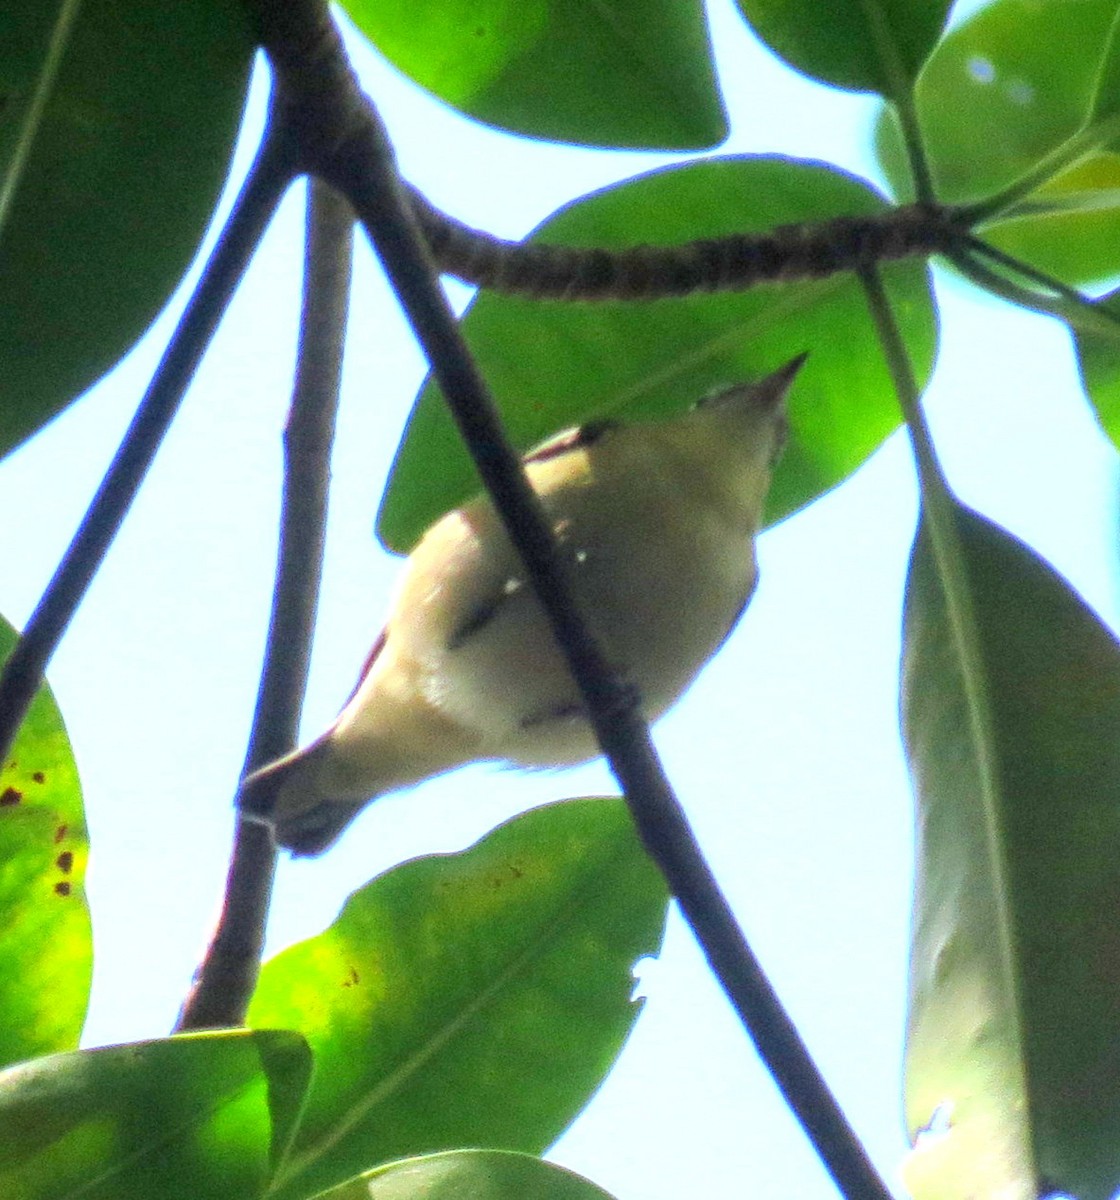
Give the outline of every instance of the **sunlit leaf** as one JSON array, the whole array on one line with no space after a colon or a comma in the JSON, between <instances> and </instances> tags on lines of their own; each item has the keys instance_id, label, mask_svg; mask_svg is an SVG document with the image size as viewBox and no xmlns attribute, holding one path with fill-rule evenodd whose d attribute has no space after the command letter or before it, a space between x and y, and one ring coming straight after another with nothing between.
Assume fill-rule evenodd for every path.
<instances>
[{"instance_id":1,"label":"sunlit leaf","mask_svg":"<svg viewBox=\"0 0 1120 1200\"><path fill-rule=\"evenodd\" d=\"M727 136L726 117L717 91L703 7L699 0L532 0L445 0L438 4L419 4L406 0L347 0L343 6L365 35L405 74L454 107L489 124L534 137L601 146L686 150L713 147Z\"/></svg>"},{"instance_id":2,"label":"sunlit leaf","mask_svg":"<svg viewBox=\"0 0 1120 1200\"><path fill-rule=\"evenodd\" d=\"M91 926L84 888L88 843L78 773L62 718L47 686L37 693L6 761L0 767L0 1061L0 1065L75 1047L85 1018L92 970ZM0 661L7 658L16 643L16 632L0 617Z\"/></svg>"},{"instance_id":3,"label":"sunlit leaf","mask_svg":"<svg viewBox=\"0 0 1120 1200\"><path fill-rule=\"evenodd\" d=\"M457 1150L387 1164L320 1195L316 1200L610 1200L609 1195L586 1179L555 1165L528 1155L492 1150Z\"/></svg>"},{"instance_id":4,"label":"sunlit leaf","mask_svg":"<svg viewBox=\"0 0 1120 1200\"><path fill-rule=\"evenodd\" d=\"M32 434L101 375L136 341L168 298L197 249L224 180L244 99L253 46L236 0L195 0L181 5L149 0L6 0L0 8L0 454Z\"/></svg>"},{"instance_id":5,"label":"sunlit leaf","mask_svg":"<svg viewBox=\"0 0 1120 1200\"><path fill-rule=\"evenodd\" d=\"M938 45L915 86L918 113L938 199L952 203L977 200L1015 181L1079 129L1087 117L1116 4L1113 0L995 0L949 33ZM909 199L909 175L895 119L884 109L877 132L877 148L884 171L899 195Z\"/></svg>"},{"instance_id":6,"label":"sunlit leaf","mask_svg":"<svg viewBox=\"0 0 1120 1200\"><path fill-rule=\"evenodd\" d=\"M1026 215L992 224L983 229L983 239L1013 256L1071 284L1091 284L1115 278L1120 272L1120 155L1111 151L1098 153L1059 175L1035 192L1029 202L1020 207Z\"/></svg>"},{"instance_id":7,"label":"sunlit leaf","mask_svg":"<svg viewBox=\"0 0 1120 1200\"><path fill-rule=\"evenodd\" d=\"M1056 1189L1085 1200L1108 1200L1120 1184L1120 929L1114 918L1120 894L1120 648L1109 632L1059 576L1019 541L965 508L956 509L959 621L953 621L926 533L915 544L906 602L903 691L904 733L919 805L919 863L911 965L911 1004L906 1067L906 1112L912 1136L921 1138L910 1170L916 1194L947 1200L979 1196L1034 1197Z\"/></svg>"},{"instance_id":8,"label":"sunlit leaf","mask_svg":"<svg viewBox=\"0 0 1120 1200\"><path fill-rule=\"evenodd\" d=\"M538 1153L551 1143L585 1104L611 1066L641 1007L632 997L634 963L659 949L668 899L663 884L638 843L622 800L576 800L532 811L504 825L466 852L414 860L385 874L351 897L334 926L266 963L249 1015L250 1024L299 1028L312 1046L317 1066L313 1090L276 1196L294 1200L391 1159L459 1146L482 1145Z\"/></svg>"},{"instance_id":9,"label":"sunlit leaf","mask_svg":"<svg viewBox=\"0 0 1120 1200\"><path fill-rule=\"evenodd\" d=\"M825 279L743 292L640 303L546 303L485 293L471 305L462 325L516 446L525 449L558 429L600 417L635 419L684 410L713 389L761 377L806 349L810 355L790 395L791 436L770 492L769 518L775 521L829 490L859 466L900 423L898 407L861 291L852 276L836 275ZM885 203L865 182L820 164L773 157L736 157L710 160L651 173L583 198L555 213L533 236L536 241L577 245L669 244L739 232L768 231L777 224L882 212ZM394 550L409 550L430 523L481 487L437 387L429 380L412 412L379 517L378 534ZM893 264L883 272L918 375L924 380L932 364L937 333L927 270L919 262Z\"/></svg>"},{"instance_id":10,"label":"sunlit leaf","mask_svg":"<svg viewBox=\"0 0 1120 1200\"><path fill-rule=\"evenodd\" d=\"M1085 0L1071 7L1062 0L998 0L955 29L935 52L917 85L918 111L938 197L945 202L975 202L1020 179L1083 127L1094 101L1102 52L1116 8L1114 0ZM982 228L985 240L1023 261L1075 285L1103 281L1120 273L1120 157L1105 145L1064 165L1055 162L1052 175L1009 212ZM884 109L877 126L876 143L882 167L901 199L910 197L909 173L895 117Z\"/></svg>"},{"instance_id":11,"label":"sunlit leaf","mask_svg":"<svg viewBox=\"0 0 1120 1200\"><path fill-rule=\"evenodd\" d=\"M0 1193L10 1200L52 1200L80 1196L84 1200L237 1200L259 1196L292 1136L292 1125L307 1087L311 1064L307 1046L298 1035L285 1031L230 1032L195 1035L46 1057L0 1072Z\"/></svg>"},{"instance_id":12,"label":"sunlit leaf","mask_svg":"<svg viewBox=\"0 0 1120 1200\"><path fill-rule=\"evenodd\" d=\"M818 0L738 0L739 8L757 34L780 56L804 73L840 87L877 92L888 98L898 98L908 91L944 27L951 0L831 0L827 7L827 19Z\"/></svg>"}]
</instances>

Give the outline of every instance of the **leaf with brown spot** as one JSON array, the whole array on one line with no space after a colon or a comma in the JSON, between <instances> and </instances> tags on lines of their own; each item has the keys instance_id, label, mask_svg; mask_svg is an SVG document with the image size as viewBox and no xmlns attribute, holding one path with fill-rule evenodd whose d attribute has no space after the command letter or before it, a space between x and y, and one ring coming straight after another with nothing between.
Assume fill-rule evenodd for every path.
<instances>
[{"instance_id":1,"label":"leaf with brown spot","mask_svg":"<svg viewBox=\"0 0 1120 1200\"><path fill-rule=\"evenodd\" d=\"M47 686L37 693L0 778L0 917L0 1065L75 1048L86 1013L92 965L91 929L83 884L88 847L78 774L63 721ZM0 617L0 661L12 652L17 636L11 626ZM52 896L67 896L67 904L50 903ZM59 881L60 869L69 878Z\"/></svg>"},{"instance_id":2,"label":"leaf with brown spot","mask_svg":"<svg viewBox=\"0 0 1120 1200\"><path fill-rule=\"evenodd\" d=\"M272 1200L299 1200L377 1163L444 1145L500 1145L538 1154L556 1139L597 1089L641 1009L634 997L633 964L660 947L668 899L663 882L641 847L622 799L580 799L540 808L513 819L464 852L418 859L391 870L351 896L336 922L319 936L288 949L264 965L247 1020L251 1026L304 1031L316 1058L316 1073L284 1176L269 1194ZM338 986L357 963L363 987Z\"/></svg>"}]
</instances>

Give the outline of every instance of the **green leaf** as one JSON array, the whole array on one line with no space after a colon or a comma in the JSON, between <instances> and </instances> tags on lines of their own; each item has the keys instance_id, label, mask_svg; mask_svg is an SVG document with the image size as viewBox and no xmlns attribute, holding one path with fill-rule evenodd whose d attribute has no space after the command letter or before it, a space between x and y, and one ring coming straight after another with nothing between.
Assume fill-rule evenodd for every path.
<instances>
[{"instance_id":1,"label":"green leaf","mask_svg":"<svg viewBox=\"0 0 1120 1200\"><path fill-rule=\"evenodd\" d=\"M459 0L417 4L407 0L346 0L343 6L359 28L402 72L447 103L480 121L529 136L597 146L682 150L710 148L724 140L729 128L717 89L703 7L699 0Z\"/></svg>"},{"instance_id":2,"label":"green leaf","mask_svg":"<svg viewBox=\"0 0 1120 1200\"><path fill-rule=\"evenodd\" d=\"M232 1031L194 1035L47 1057L0 1072L0 1193L8 1200L55 1200L66 1195L92 1200L242 1200L261 1195L274 1166L291 1138L292 1125L310 1076L311 1058L303 1038L287 1031Z\"/></svg>"},{"instance_id":3,"label":"green leaf","mask_svg":"<svg viewBox=\"0 0 1120 1200\"><path fill-rule=\"evenodd\" d=\"M223 183L244 100L253 47L236 0L196 0L182 5L154 0L83 0L74 15L74 0L3 0L0 9L0 298L0 453L7 452L44 424L102 374L138 339L168 298L195 253Z\"/></svg>"},{"instance_id":4,"label":"green leaf","mask_svg":"<svg viewBox=\"0 0 1120 1200\"><path fill-rule=\"evenodd\" d=\"M973 202L996 195L1017 182L1025 195L983 227L985 240L1035 267L1074 284L1099 282L1120 272L1120 157L1109 148L1108 86L1099 83L1101 55L1116 8L1115 0L1087 0L1072 7L1061 0L997 0L950 34L934 54L917 85L918 114L939 200L954 203ZM908 169L895 117L884 109L877 125L876 144L881 165L901 199L911 197ZM1092 125L1091 112L1098 112L1099 125Z\"/></svg>"},{"instance_id":5,"label":"green leaf","mask_svg":"<svg viewBox=\"0 0 1120 1200\"><path fill-rule=\"evenodd\" d=\"M84 890L88 842L77 770L62 718L49 690L44 684L37 693L6 761L0 767L0 970L0 1065L75 1047L85 1019L92 973L92 947L90 921ZM0 617L0 660L9 657L18 634Z\"/></svg>"},{"instance_id":6,"label":"green leaf","mask_svg":"<svg viewBox=\"0 0 1120 1200\"><path fill-rule=\"evenodd\" d=\"M1116 9L1116 0L997 0L951 31L941 42L926 65L916 85L917 112L938 198L947 203L973 202L1004 187L1034 168L1046 155L1076 133L1086 119L1097 80L1102 53ZM886 109L881 113L875 139L880 163L900 198L910 198L909 176L895 118Z\"/></svg>"},{"instance_id":7,"label":"green leaf","mask_svg":"<svg viewBox=\"0 0 1120 1200\"><path fill-rule=\"evenodd\" d=\"M1016 208L1025 215L986 226L982 238L1009 254L1071 284L1091 284L1114 278L1120 271L1120 154L1109 151L1097 153L1056 177L1033 193L1029 201Z\"/></svg>"},{"instance_id":8,"label":"green leaf","mask_svg":"<svg viewBox=\"0 0 1120 1200\"><path fill-rule=\"evenodd\" d=\"M387 1164L320 1195L316 1200L611 1200L609 1194L581 1176L535 1157L511 1152L490 1150L456 1150L439 1154L407 1159Z\"/></svg>"},{"instance_id":9,"label":"green leaf","mask_svg":"<svg viewBox=\"0 0 1120 1200\"><path fill-rule=\"evenodd\" d=\"M1120 447L1120 290L1101 298L1094 307L1113 317L1115 325L1098 328L1080 327L1072 330L1078 355L1083 387L1094 409L1100 425L1116 446Z\"/></svg>"},{"instance_id":10,"label":"green leaf","mask_svg":"<svg viewBox=\"0 0 1120 1200\"><path fill-rule=\"evenodd\" d=\"M906 1071L906 1116L913 1137L927 1127L912 1160L909 1183L915 1197L1034 1196L1057 1190L1085 1200L1108 1200L1120 1182L1120 926L1115 919L1120 889L1120 646L1068 585L1027 547L970 510L953 509L957 541L959 622L952 620L925 530L916 541L908 584L904 635L903 726L919 807L919 861L911 965L911 989Z\"/></svg>"},{"instance_id":11,"label":"green leaf","mask_svg":"<svg viewBox=\"0 0 1120 1200\"><path fill-rule=\"evenodd\" d=\"M826 17L818 0L738 0L738 7L759 37L792 66L811 76L843 88L875 92L892 99L905 97L942 32L952 0L830 0Z\"/></svg>"},{"instance_id":12,"label":"green leaf","mask_svg":"<svg viewBox=\"0 0 1120 1200\"><path fill-rule=\"evenodd\" d=\"M487 293L474 301L463 321L464 332L495 397L510 437L521 450L565 426L603 417L639 418L684 410L712 389L762 376L807 349L811 354L790 396L791 435L769 498L771 521L796 510L840 482L866 459L899 424L899 410L860 288L851 276L836 275L825 279L743 292L640 303L544 303ZM560 244L620 247L642 243L670 244L739 232L768 231L778 224L884 211L883 199L862 181L820 164L772 157L733 157L659 170L582 198L550 217L531 240ZM378 518L379 537L394 550L408 550L432 521L479 490L480 484L436 385L429 379L414 407ZM888 288L919 378L927 377L935 351L936 325L926 268L911 261L886 268Z\"/></svg>"},{"instance_id":13,"label":"green leaf","mask_svg":"<svg viewBox=\"0 0 1120 1200\"><path fill-rule=\"evenodd\" d=\"M668 901L663 883L641 849L621 799L584 799L537 809L507 823L466 852L414 860L383 875L352 896L335 923L321 935L281 953L265 965L249 1014L250 1024L295 1027L306 1035L317 1061L314 1085L292 1155L275 1194L284 1199L304 1196L392 1158L465 1145L487 1145L536 1153L550 1144L582 1108L609 1069L641 1007L631 999L634 961L658 950Z\"/></svg>"}]
</instances>

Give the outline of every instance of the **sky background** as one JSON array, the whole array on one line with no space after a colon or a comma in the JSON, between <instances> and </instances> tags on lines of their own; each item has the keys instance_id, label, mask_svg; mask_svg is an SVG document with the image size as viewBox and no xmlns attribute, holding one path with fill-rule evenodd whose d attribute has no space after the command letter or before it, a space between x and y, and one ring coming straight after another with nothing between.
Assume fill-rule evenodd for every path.
<instances>
[{"instance_id":1,"label":"sky background","mask_svg":"<svg viewBox=\"0 0 1120 1200\"><path fill-rule=\"evenodd\" d=\"M683 702L655 731L668 770L746 931L846 1110L892 1185L905 1147L899 1103L911 873L911 802L896 720L900 606L917 505L909 450L897 434L848 483L760 539L762 584L743 623ZM287 198L204 364L140 498L49 671L82 771L92 842L89 884L97 956L86 1045L160 1036L171 1026L217 909L232 827L231 803L255 697L274 563L282 427L290 386L299 298L303 188ZM626 1200L666 1200L692 1194L827 1197L835 1193L729 1011L681 922L672 917L662 958L641 973L649 1001L614 1073L551 1155ZM927 400L930 423L950 481L966 501L1012 530L1053 562L1114 627L1117 619L1115 457L1082 399L1068 336L1054 321L1009 310L940 275L942 350ZM321 609L304 730L311 737L335 716L381 623L397 565L376 546L371 529L386 471L425 368L366 245L359 240ZM572 197L675 159L542 145L478 127L422 95L352 38L355 62L394 136L405 175L459 219L516 238ZM524 808L567 796L616 791L599 764L564 773L523 775L483 765L375 804L324 859L281 864L269 937L270 952L322 930L352 889L405 857L463 847ZM80 519L173 327L180 296L118 370L0 467L0 612L24 622ZM773 152L823 159L876 179L868 142L875 101L826 89L792 73L756 44L727 0L711 3L713 36L733 134L720 152ZM239 178L259 134L265 88L258 79L234 172Z\"/></svg>"}]
</instances>

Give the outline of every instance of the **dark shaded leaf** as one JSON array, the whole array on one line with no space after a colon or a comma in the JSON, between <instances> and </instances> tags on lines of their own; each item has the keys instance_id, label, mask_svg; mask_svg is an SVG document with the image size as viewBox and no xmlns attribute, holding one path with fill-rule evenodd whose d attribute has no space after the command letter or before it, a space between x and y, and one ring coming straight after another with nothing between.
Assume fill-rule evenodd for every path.
<instances>
[{"instance_id":1,"label":"dark shaded leaf","mask_svg":"<svg viewBox=\"0 0 1120 1200\"><path fill-rule=\"evenodd\" d=\"M182 5L154 0L83 0L68 31L59 19L72 0L6 0L0 8L0 332L0 452L6 452L38 429L100 376L137 340L169 297L197 249L225 177L244 99L253 47L236 0L196 0ZM52 45L58 54L57 72L50 72Z\"/></svg>"},{"instance_id":2,"label":"dark shaded leaf","mask_svg":"<svg viewBox=\"0 0 1120 1200\"><path fill-rule=\"evenodd\" d=\"M738 7L759 37L787 62L808 75L843 88L876 92L891 99L906 95L942 32L952 0L832 0L824 11L816 0L738 0Z\"/></svg>"},{"instance_id":3,"label":"dark shaded leaf","mask_svg":"<svg viewBox=\"0 0 1120 1200\"><path fill-rule=\"evenodd\" d=\"M1120 930L1116 919L1120 890L1120 646L1066 583L1027 547L968 509L955 509L962 601L953 620L925 532L916 541L906 601L903 689L904 733L919 804L919 867L911 967L911 1005L906 1072L906 1109L912 1136L931 1124L940 1131L923 1137L911 1163L910 1187L917 1197L1032 1196L1057 1189L1086 1200L1108 1200L1120 1184Z\"/></svg>"}]
</instances>

